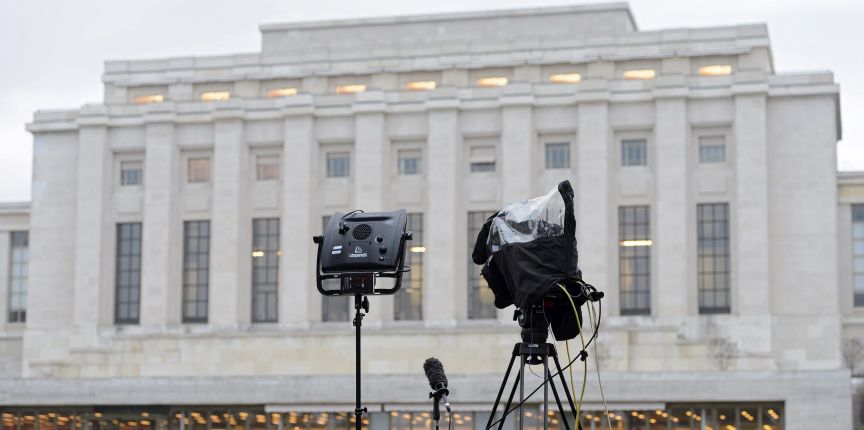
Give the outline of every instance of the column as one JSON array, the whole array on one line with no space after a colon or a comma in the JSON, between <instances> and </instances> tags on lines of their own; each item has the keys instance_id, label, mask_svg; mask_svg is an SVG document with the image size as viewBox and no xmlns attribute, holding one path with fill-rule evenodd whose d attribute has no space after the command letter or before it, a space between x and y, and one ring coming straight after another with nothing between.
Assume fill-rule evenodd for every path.
<instances>
[{"instance_id":1,"label":"column","mask_svg":"<svg viewBox=\"0 0 864 430\"><path fill-rule=\"evenodd\" d=\"M239 112L223 111L215 121L212 164L213 178L213 215L211 225L211 258L210 319L212 325L231 327L251 322L251 238L252 226L246 209L248 182L245 174L248 152L243 136L243 123ZM280 296L279 301L287 299Z\"/></svg>"},{"instance_id":2,"label":"column","mask_svg":"<svg viewBox=\"0 0 864 430\"><path fill-rule=\"evenodd\" d=\"M304 97L303 100L293 100L290 108L283 110L287 113L283 123L284 129L282 187L282 213L280 221L281 229L282 256L280 266L280 293L279 308L280 322L300 325L321 319L319 294L316 289L313 268L316 263L317 246L312 241L312 236L321 233L321 219L318 212L317 188L320 176L318 146L315 138L313 109L311 97Z\"/></svg>"},{"instance_id":3,"label":"column","mask_svg":"<svg viewBox=\"0 0 864 430\"><path fill-rule=\"evenodd\" d=\"M178 212L179 151L175 142L173 123L162 122L145 125L145 139L146 151L144 165L144 213L142 229L142 242L140 324L158 326L180 322L180 305L181 300L179 272L182 248L182 240L177 240L182 234L182 224Z\"/></svg>"},{"instance_id":4,"label":"column","mask_svg":"<svg viewBox=\"0 0 864 430\"><path fill-rule=\"evenodd\" d=\"M467 233L463 177L465 169L461 134L459 128L459 103L454 92L450 97L427 101L428 114L427 173L427 216L424 220L426 231L425 239L427 251L423 261L426 267L424 276L423 316L433 324L455 324L456 319L465 319L467 315Z\"/></svg>"},{"instance_id":5,"label":"column","mask_svg":"<svg viewBox=\"0 0 864 430\"><path fill-rule=\"evenodd\" d=\"M499 98L502 106L500 175L502 205L523 201L533 197L534 183L538 173L536 169L535 156L537 152L536 141L537 136L534 130L532 106L534 101L530 84L516 84L505 87L506 94ZM512 323L513 307L497 310L497 318L506 323Z\"/></svg>"},{"instance_id":6,"label":"column","mask_svg":"<svg viewBox=\"0 0 864 430\"><path fill-rule=\"evenodd\" d=\"M749 94L735 96L735 122L734 126L735 144L734 158L736 177L736 205L730 205L733 285L733 313L738 312L742 315L770 315L771 305L770 297L768 204L767 115L766 107L767 102L765 94Z\"/></svg>"},{"instance_id":7,"label":"column","mask_svg":"<svg viewBox=\"0 0 864 430\"><path fill-rule=\"evenodd\" d=\"M656 316L683 316L688 314L688 298L695 297L696 291L688 280L688 271L691 267L688 250L689 238L693 238L692 223L688 221L688 213L694 213L688 206L688 128L686 100L681 97L657 99L655 103L655 166L652 170L656 179L655 197L655 207L651 208L652 238L653 242L651 254L657 272L651 277L652 314Z\"/></svg>"},{"instance_id":8,"label":"column","mask_svg":"<svg viewBox=\"0 0 864 430\"><path fill-rule=\"evenodd\" d=\"M75 227L74 311L73 321L76 327L94 330L98 324L113 324L113 309L111 277L107 276L103 267L114 267L104 262L113 260L112 233L112 196L113 180L112 157L107 138L107 126L89 126L80 128L78 151L77 186L82 192L77 193Z\"/></svg>"},{"instance_id":9,"label":"column","mask_svg":"<svg viewBox=\"0 0 864 430\"><path fill-rule=\"evenodd\" d=\"M533 184L536 175L534 157L536 150L536 134L533 129L532 110L533 96L524 94L530 93L530 85L523 84L513 88L507 87L507 91L513 91L517 94L501 96L502 107L501 138L501 158L500 163L502 199L503 203L507 204L532 198Z\"/></svg>"},{"instance_id":10,"label":"column","mask_svg":"<svg viewBox=\"0 0 864 430\"><path fill-rule=\"evenodd\" d=\"M618 302L618 291L617 278L614 273L610 273L611 267L610 260L614 258L615 230L609 225L617 218L611 204L609 173L609 165L617 160L610 159L614 153L610 148L611 142L608 104L604 101L581 102L579 106L577 153L578 164L576 175L578 182L575 187L577 203L576 218L577 223L576 227L579 255L579 264L585 280L606 292L606 305L603 309L610 309L610 314L617 314Z\"/></svg>"},{"instance_id":11,"label":"column","mask_svg":"<svg viewBox=\"0 0 864 430\"><path fill-rule=\"evenodd\" d=\"M355 114L355 142L352 154L354 159L351 175L354 186L354 208L370 212L397 209L384 207L385 197L389 191L389 179L392 167L389 163L390 157L390 147L386 128L385 105L383 93L376 91L357 94L357 100L353 107ZM393 296L379 296L372 299L370 306L374 307L367 317L368 321L392 320L393 310ZM391 279L378 279L379 287L390 288L394 284Z\"/></svg>"},{"instance_id":12,"label":"column","mask_svg":"<svg viewBox=\"0 0 864 430\"><path fill-rule=\"evenodd\" d=\"M9 298L11 286L10 281L11 262L10 249L11 235L9 231L0 231L0 329L8 323L9 307Z\"/></svg>"}]
</instances>

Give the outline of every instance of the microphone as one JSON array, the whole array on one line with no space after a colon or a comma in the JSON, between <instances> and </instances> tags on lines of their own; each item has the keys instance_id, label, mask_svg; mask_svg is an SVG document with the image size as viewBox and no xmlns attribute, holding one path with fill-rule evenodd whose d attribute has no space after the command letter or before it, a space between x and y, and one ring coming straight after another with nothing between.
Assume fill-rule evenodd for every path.
<instances>
[{"instance_id":1,"label":"microphone","mask_svg":"<svg viewBox=\"0 0 864 430\"><path fill-rule=\"evenodd\" d=\"M433 357L429 357L423 364L423 368L432 389L434 393L430 393L430 397L438 398L443 397L445 406L448 412L450 412L450 405L448 399L449 392L447 378L444 371L442 363L437 359Z\"/></svg>"}]
</instances>

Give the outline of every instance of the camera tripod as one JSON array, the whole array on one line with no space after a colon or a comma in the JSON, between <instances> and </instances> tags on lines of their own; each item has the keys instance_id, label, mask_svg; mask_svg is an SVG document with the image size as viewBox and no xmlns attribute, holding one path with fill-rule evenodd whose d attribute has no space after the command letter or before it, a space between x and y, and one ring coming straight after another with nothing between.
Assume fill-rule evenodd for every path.
<instances>
[{"instance_id":1,"label":"camera tripod","mask_svg":"<svg viewBox=\"0 0 864 430\"><path fill-rule=\"evenodd\" d=\"M571 430L567 413L563 406L553 377L550 377L549 358L553 360L559 378L575 421L576 407L567 385L554 345L545 341L548 328L544 327L542 335L536 328L522 330L522 341L515 344L508 366L494 403L493 409L486 425L487 430L491 427L494 421L502 395L509 379L516 357L520 358L520 367L515 376L515 380L504 408L504 414L498 422L497 430L502 430L506 416L510 410L515 393L518 387L520 392L519 402L519 430L523 430L524 424L524 381L525 365L543 364L543 430L549 430L548 390L551 389L561 415L565 430ZM542 340L538 344L532 341L539 335ZM581 423L576 423L577 430L582 430Z\"/></svg>"}]
</instances>

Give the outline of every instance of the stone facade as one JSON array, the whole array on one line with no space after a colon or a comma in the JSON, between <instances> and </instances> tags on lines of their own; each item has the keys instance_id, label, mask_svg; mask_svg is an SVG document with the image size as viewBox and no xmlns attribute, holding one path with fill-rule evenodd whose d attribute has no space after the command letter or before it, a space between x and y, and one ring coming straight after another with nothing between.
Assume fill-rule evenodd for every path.
<instances>
[{"instance_id":1,"label":"stone facade","mask_svg":"<svg viewBox=\"0 0 864 430\"><path fill-rule=\"evenodd\" d=\"M487 211L545 192L565 178L575 186L580 263L587 279L606 292L601 343L609 402L645 406L685 401L774 401L786 404L786 429L851 426L851 380L841 360L841 334L860 325L846 299L850 293L846 196L864 195L842 184L839 209L835 145L840 137L838 87L830 73L776 74L765 25L638 31L626 4L507 11L261 26L262 52L241 55L106 62L104 102L66 111L39 111L27 128L34 134L33 204L0 211L0 262L6 261L5 231L29 226L31 252L27 328L0 322L0 372L13 379L0 380L0 403L16 405L88 403L142 404L164 395L184 404L231 403L329 405L349 404L351 391L337 392L353 371L351 323L322 321L322 299L313 288L314 249L310 237L320 232L322 218L336 211L401 209L424 214L422 321L394 321L394 297L375 297L364 328L364 365L372 400L386 409L425 402L421 364L428 355L440 357L454 381L454 403L487 408L518 334L511 309L497 310L497 319L469 319L468 212ZM728 203L731 304L729 313L701 314L697 286L697 204ZM620 315L618 207L647 204L651 215L650 313L640 316ZM277 322L252 323L252 219L278 218L281 228ZM182 323L183 221L211 221L208 323ZM133 325L115 325L116 223L142 222L140 322ZM277 380L314 394L299 398L270 388L252 396L225 387ZM700 138L718 136L725 142L722 162L700 163ZM622 140L644 139L644 166L622 166ZM261 155L279 157L279 180L258 181L255 164ZM569 167L546 168L546 144L566 142ZM420 174L400 175L397 160L403 150L420 151ZM348 153L350 176L327 177L329 154ZM121 164L141 162L143 183L121 187ZM190 184L190 159L209 159L210 181ZM711 339L723 339L736 350L727 369L718 365ZM493 172L471 171L477 148L490 148ZM139 388L76 391L79 381ZM406 90L415 82L434 82L434 89ZM598 389L590 388L587 401L599 403ZM487 78L506 79L506 85L485 85ZM282 98L277 90L297 93Z\"/></svg>"}]
</instances>

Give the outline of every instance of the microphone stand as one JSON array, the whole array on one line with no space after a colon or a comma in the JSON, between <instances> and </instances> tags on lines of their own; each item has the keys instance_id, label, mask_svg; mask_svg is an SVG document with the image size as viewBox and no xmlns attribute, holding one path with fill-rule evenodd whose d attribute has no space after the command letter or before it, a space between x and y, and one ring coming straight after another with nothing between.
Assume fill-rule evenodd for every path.
<instances>
[{"instance_id":1,"label":"microphone stand","mask_svg":"<svg viewBox=\"0 0 864 430\"><path fill-rule=\"evenodd\" d=\"M429 393L429 397L433 399L433 408L432 419L436 422L436 430L440 429L439 428L440 414L440 407L439 403L442 397L449 395L449 390L446 388L441 388ZM445 407L450 414L450 409L449 402L445 401Z\"/></svg>"}]
</instances>

